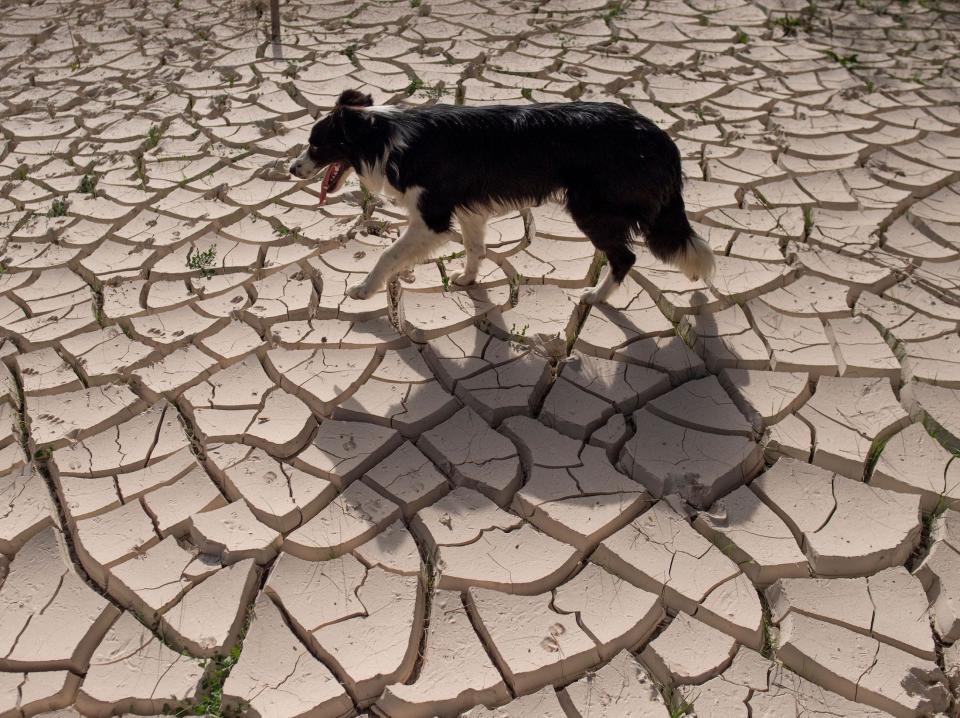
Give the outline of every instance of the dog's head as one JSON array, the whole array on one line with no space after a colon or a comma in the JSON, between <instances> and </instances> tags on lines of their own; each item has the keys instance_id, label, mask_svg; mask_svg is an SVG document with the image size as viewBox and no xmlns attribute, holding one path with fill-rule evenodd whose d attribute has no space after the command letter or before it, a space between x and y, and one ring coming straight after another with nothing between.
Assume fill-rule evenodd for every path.
<instances>
[{"instance_id":1,"label":"dog's head","mask_svg":"<svg viewBox=\"0 0 960 718\"><path fill-rule=\"evenodd\" d=\"M373 105L372 97L357 90L345 90L339 97L333 110L314 125L311 131L307 149L290 165L289 172L299 179L308 179L327 166L320 189L322 203L328 192L339 190L352 168L350 158L355 154L350 152L350 146L363 136L372 127L372 118L362 109Z\"/></svg>"}]
</instances>

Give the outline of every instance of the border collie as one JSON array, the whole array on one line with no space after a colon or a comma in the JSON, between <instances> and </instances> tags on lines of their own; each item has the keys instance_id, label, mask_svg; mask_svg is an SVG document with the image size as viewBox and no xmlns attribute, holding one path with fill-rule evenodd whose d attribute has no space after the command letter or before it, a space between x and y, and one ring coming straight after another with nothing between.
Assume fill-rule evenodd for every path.
<instances>
[{"instance_id":1,"label":"border collie","mask_svg":"<svg viewBox=\"0 0 960 718\"><path fill-rule=\"evenodd\" d=\"M608 265L602 280L582 296L590 304L606 300L634 265L631 239L640 232L654 256L680 269L689 279L709 278L715 265L711 248L690 226L684 210L680 153L668 135L634 110L617 104L580 102L480 107L440 105L406 108L373 105L372 97L354 89L342 92L333 110L312 127L308 148L291 165L290 174L306 180L326 166L320 189L320 201L340 187L352 170L369 192L388 196L407 211L409 224L398 240L385 251L365 279L347 290L350 297L363 299L382 289L392 276L424 258L444 242L456 216L466 252L463 270L449 275L453 284L468 285L475 281L484 251L484 232L488 217L539 204L552 197L562 201L579 229L606 257Z\"/></svg>"}]
</instances>

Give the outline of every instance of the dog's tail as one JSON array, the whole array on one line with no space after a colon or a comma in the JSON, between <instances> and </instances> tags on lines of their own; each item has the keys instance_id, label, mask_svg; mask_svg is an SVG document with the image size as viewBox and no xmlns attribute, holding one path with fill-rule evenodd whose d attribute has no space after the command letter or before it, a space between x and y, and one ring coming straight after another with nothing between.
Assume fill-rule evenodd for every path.
<instances>
[{"instance_id":1,"label":"dog's tail","mask_svg":"<svg viewBox=\"0 0 960 718\"><path fill-rule=\"evenodd\" d=\"M644 232L648 247L659 260L677 267L691 280L709 280L714 273L715 263L713 252L709 244L693 230L688 220L680 193L676 192L670 200L663 206L651 225Z\"/></svg>"}]
</instances>

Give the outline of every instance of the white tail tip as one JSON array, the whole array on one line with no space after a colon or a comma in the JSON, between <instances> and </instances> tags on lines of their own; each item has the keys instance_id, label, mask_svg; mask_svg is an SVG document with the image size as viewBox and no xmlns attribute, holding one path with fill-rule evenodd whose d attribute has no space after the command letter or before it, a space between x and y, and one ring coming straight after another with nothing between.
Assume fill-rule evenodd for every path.
<instances>
[{"instance_id":1,"label":"white tail tip","mask_svg":"<svg viewBox=\"0 0 960 718\"><path fill-rule=\"evenodd\" d=\"M686 277L693 281L702 280L707 282L712 278L715 268L715 261L712 249L705 239L694 233L690 240L670 263L683 272Z\"/></svg>"}]
</instances>

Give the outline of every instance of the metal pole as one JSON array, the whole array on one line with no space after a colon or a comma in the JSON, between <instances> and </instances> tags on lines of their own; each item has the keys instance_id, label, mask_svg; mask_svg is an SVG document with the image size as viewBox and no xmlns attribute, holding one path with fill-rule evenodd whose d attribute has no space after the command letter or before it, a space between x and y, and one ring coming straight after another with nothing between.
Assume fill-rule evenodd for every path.
<instances>
[{"instance_id":1,"label":"metal pole","mask_svg":"<svg viewBox=\"0 0 960 718\"><path fill-rule=\"evenodd\" d=\"M271 39L275 42L280 40L280 21L279 0L270 0L271 26Z\"/></svg>"}]
</instances>

